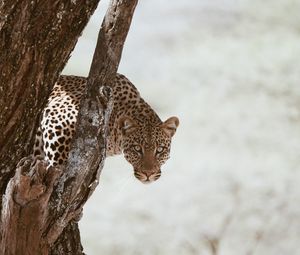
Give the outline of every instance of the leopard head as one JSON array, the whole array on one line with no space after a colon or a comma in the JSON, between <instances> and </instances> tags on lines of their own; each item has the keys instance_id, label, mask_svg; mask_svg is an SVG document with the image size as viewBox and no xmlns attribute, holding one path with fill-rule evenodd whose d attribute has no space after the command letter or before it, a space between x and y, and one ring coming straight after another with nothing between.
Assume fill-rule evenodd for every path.
<instances>
[{"instance_id":1,"label":"leopard head","mask_svg":"<svg viewBox=\"0 0 300 255\"><path fill-rule=\"evenodd\" d=\"M122 133L122 146L124 157L133 167L135 177L145 184L155 181L161 176L161 166L166 162L170 155L171 140L179 124L179 121L177 117L172 117L161 123L151 124L151 121L138 123L138 122L128 117L122 117L119 123L119 128Z\"/></svg>"}]
</instances>

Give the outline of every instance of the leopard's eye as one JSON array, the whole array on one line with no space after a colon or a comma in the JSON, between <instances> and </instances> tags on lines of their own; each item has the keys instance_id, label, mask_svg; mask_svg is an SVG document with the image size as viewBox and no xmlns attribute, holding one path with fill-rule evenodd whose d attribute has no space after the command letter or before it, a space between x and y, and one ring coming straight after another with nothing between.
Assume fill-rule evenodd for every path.
<instances>
[{"instance_id":1,"label":"leopard's eye","mask_svg":"<svg viewBox=\"0 0 300 255\"><path fill-rule=\"evenodd\" d=\"M162 153L164 151L164 147L163 146L159 146L158 148L157 146L156 152L158 153Z\"/></svg>"},{"instance_id":2,"label":"leopard's eye","mask_svg":"<svg viewBox=\"0 0 300 255\"><path fill-rule=\"evenodd\" d=\"M142 153L142 149L141 146L137 145L135 145L134 148L135 151L139 153Z\"/></svg>"}]
</instances>

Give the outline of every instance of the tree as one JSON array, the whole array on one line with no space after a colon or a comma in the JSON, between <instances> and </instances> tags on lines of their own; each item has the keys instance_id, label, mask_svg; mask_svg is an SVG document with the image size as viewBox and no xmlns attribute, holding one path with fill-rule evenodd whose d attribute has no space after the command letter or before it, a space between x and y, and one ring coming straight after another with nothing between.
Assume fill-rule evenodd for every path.
<instances>
[{"instance_id":1,"label":"tree","mask_svg":"<svg viewBox=\"0 0 300 255\"><path fill-rule=\"evenodd\" d=\"M68 163L64 166L47 169L47 163L41 159L33 168L31 155L35 133L39 124L40 114L53 85L68 59L84 27L98 4L98 0L70 0L46 1L18 0L4 2L0 7L1 16L0 25L1 36L0 49L0 166L0 190L4 198L1 202L0 254L83 254L76 220L80 218L83 206L97 185L105 157L105 148L108 120L111 108L111 82L117 71L124 43L131 21L137 0L112 0L102 24L88 79L87 94L82 100L77 123L76 134L73 140Z\"/></svg>"}]
</instances>

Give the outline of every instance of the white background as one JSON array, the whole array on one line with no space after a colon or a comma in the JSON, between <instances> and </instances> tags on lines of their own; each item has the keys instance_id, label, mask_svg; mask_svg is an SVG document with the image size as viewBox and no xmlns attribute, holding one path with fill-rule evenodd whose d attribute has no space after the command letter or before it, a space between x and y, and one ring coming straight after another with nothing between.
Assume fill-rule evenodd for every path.
<instances>
[{"instance_id":1,"label":"white background","mask_svg":"<svg viewBox=\"0 0 300 255\"><path fill-rule=\"evenodd\" d=\"M180 120L180 126L174 138L171 158L162 169L162 178L150 185L144 185L134 178L132 169L122 156L107 159L98 188L85 207L83 218L80 223L83 245L88 255L188 255L192 254L215 255L300 255L300 64L300 1L294 0L140 0L133 21L125 46L119 72L124 74L137 86L145 100L158 112L163 120L175 114ZM64 73L87 76L98 32L108 2L103 0L82 36ZM218 245L218 250L213 254L212 245Z\"/></svg>"}]
</instances>

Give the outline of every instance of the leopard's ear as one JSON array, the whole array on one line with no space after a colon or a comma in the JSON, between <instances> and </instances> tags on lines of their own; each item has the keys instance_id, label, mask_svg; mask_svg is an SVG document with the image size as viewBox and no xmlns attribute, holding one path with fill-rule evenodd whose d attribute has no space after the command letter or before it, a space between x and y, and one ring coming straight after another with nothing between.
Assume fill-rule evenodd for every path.
<instances>
[{"instance_id":1,"label":"leopard's ear","mask_svg":"<svg viewBox=\"0 0 300 255\"><path fill-rule=\"evenodd\" d=\"M172 117L168 118L165 122L163 122L161 126L166 134L168 134L171 138L174 135L179 124L179 119L176 117Z\"/></svg>"},{"instance_id":2,"label":"leopard's ear","mask_svg":"<svg viewBox=\"0 0 300 255\"><path fill-rule=\"evenodd\" d=\"M129 117L125 116L121 117L118 123L118 126L121 130L123 135L127 135L134 131L137 126L135 121Z\"/></svg>"}]
</instances>

